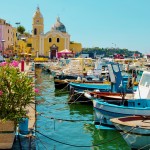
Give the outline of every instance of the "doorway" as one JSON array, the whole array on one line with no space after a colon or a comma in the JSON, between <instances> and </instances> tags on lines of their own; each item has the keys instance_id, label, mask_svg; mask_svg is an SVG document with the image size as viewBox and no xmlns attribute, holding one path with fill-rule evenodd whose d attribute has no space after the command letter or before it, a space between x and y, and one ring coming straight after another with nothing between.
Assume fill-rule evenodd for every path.
<instances>
[{"instance_id":1,"label":"doorway","mask_svg":"<svg viewBox=\"0 0 150 150\"><path fill-rule=\"evenodd\" d=\"M56 55L58 51L58 47L54 44L50 47L50 59L55 59L56 57Z\"/></svg>"}]
</instances>

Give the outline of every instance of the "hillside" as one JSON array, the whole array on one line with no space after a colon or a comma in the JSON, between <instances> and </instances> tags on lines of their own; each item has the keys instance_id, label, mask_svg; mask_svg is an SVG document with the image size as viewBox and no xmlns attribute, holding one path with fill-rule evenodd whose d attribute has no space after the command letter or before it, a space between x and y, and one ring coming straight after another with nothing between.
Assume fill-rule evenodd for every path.
<instances>
[{"instance_id":1,"label":"hillside","mask_svg":"<svg viewBox=\"0 0 150 150\"><path fill-rule=\"evenodd\" d=\"M115 54L122 54L126 57L131 57L135 54L140 54L141 57L143 54L137 51L132 51L127 49L113 48L103 48L95 47L93 48L83 48L82 52L80 53L96 53L98 55L104 55L105 57L109 57Z\"/></svg>"}]
</instances>

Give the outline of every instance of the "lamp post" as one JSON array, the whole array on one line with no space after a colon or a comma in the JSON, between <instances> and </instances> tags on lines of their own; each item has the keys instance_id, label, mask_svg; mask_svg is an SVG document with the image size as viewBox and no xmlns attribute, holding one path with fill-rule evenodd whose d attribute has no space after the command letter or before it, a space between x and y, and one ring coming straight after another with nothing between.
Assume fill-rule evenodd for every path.
<instances>
[{"instance_id":1,"label":"lamp post","mask_svg":"<svg viewBox=\"0 0 150 150\"><path fill-rule=\"evenodd\" d=\"M115 43L111 43L115 46L114 48L116 49L116 44Z\"/></svg>"},{"instance_id":2,"label":"lamp post","mask_svg":"<svg viewBox=\"0 0 150 150\"><path fill-rule=\"evenodd\" d=\"M17 29L20 24L20 22L16 22L15 24L17 25Z\"/></svg>"},{"instance_id":3,"label":"lamp post","mask_svg":"<svg viewBox=\"0 0 150 150\"><path fill-rule=\"evenodd\" d=\"M5 40L1 40L2 44L2 58L4 62L4 44Z\"/></svg>"},{"instance_id":4,"label":"lamp post","mask_svg":"<svg viewBox=\"0 0 150 150\"><path fill-rule=\"evenodd\" d=\"M19 24L20 26L20 22L16 22L15 24L17 25L17 31L18 29ZM17 32L17 39L18 37L18 30Z\"/></svg>"}]
</instances>

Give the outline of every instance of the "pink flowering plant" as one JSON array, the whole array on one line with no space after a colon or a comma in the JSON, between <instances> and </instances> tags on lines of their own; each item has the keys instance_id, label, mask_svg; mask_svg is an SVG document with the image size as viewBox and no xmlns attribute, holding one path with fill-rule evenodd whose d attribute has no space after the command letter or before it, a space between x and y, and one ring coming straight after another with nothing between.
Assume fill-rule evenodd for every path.
<instances>
[{"instance_id":1,"label":"pink flowering plant","mask_svg":"<svg viewBox=\"0 0 150 150\"><path fill-rule=\"evenodd\" d=\"M31 104L33 99L35 95L38 91L38 89L34 89L32 85L33 85L33 79L28 77L25 73L19 71L18 65L19 63L14 61L11 63L5 63L7 62L0 63L0 120L12 120L16 123L22 119L22 117L26 117L27 114L26 113L25 107L30 104Z\"/></svg>"}]
</instances>

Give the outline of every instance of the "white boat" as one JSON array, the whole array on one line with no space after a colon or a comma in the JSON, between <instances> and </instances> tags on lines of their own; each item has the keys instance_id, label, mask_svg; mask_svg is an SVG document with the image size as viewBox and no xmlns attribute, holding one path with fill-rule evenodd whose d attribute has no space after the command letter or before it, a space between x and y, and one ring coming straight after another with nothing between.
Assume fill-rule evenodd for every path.
<instances>
[{"instance_id":1,"label":"white boat","mask_svg":"<svg viewBox=\"0 0 150 150\"><path fill-rule=\"evenodd\" d=\"M93 104L95 115L95 123L110 127L113 127L113 125L111 121L109 120L112 118L128 116L136 115L149 116L150 116L150 72L146 71L144 71L138 86L137 90L134 95L134 97L135 98L124 101L124 103L118 104L109 103L109 102L104 100L104 99L98 98L93 100ZM115 76L114 79L115 81Z\"/></svg>"},{"instance_id":2,"label":"white boat","mask_svg":"<svg viewBox=\"0 0 150 150\"><path fill-rule=\"evenodd\" d=\"M150 116L146 118L147 117L139 116L129 116L127 117L115 118L111 119L112 122L122 135L124 139L131 148L132 149L136 149L149 150L150 148Z\"/></svg>"}]
</instances>

